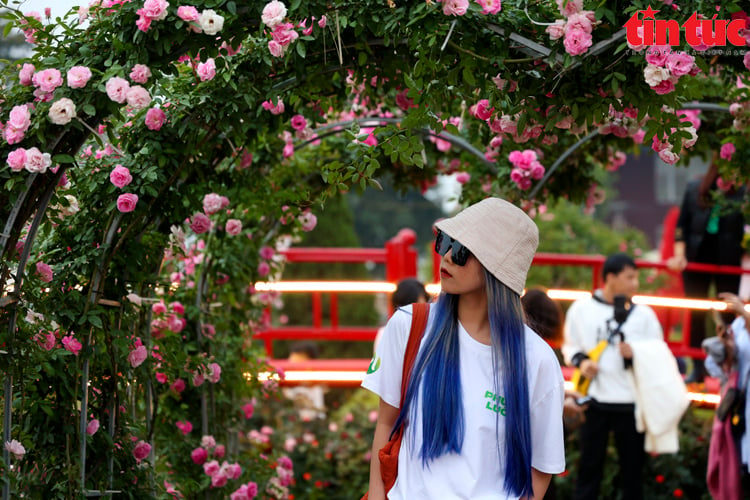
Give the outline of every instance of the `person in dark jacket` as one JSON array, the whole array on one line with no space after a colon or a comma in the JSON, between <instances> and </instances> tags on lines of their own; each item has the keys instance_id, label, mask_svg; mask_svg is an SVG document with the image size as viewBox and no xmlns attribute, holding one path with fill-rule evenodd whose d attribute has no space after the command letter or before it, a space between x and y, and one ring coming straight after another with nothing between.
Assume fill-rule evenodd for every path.
<instances>
[{"instance_id":1,"label":"person in dark jacket","mask_svg":"<svg viewBox=\"0 0 750 500\"><path fill-rule=\"evenodd\" d=\"M743 252L742 243L745 221L740 205L744 199L746 192L745 187L730 187L725 190L719 188L719 178L716 164L712 163L703 178L694 180L688 183L683 199L675 233L674 256L667 261L669 268L676 271L682 271L684 293L687 298L705 299L710 297L711 286L714 285L714 295L723 292L737 293L739 288L740 275L732 274L698 272L685 269L688 263L698 263L736 266L740 266ZM690 314L690 347L700 348L703 340L706 336L706 311L693 310ZM694 363L694 370L687 380L693 382L702 382L704 374L702 363Z\"/></svg>"}]
</instances>

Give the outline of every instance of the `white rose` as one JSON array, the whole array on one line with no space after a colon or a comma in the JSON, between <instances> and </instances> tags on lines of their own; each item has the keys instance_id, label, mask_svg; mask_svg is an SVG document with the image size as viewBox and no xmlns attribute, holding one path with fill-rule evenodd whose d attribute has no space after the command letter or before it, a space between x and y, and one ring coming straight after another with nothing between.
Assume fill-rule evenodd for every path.
<instances>
[{"instance_id":1,"label":"white rose","mask_svg":"<svg viewBox=\"0 0 750 500\"><path fill-rule=\"evenodd\" d=\"M262 22L269 27L272 28L283 21L287 14L287 10L284 4L277 0L273 0L265 6L262 12Z\"/></svg>"},{"instance_id":2,"label":"white rose","mask_svg":"<svg viewBox=\"0 0 750 500\"><path fill-rule=\"evenodd\" d=\"M203 10L198 19L198 22L203 32L209 35L216 35L223 27L224 21L224 17L217 14L213 9Z\"/></svg>"},{"instance_id":3,"label":"white rose","mask_svg":"<svg viewBox=\"0 0 750 500\"><path fill-rule=\"evenodd\" d=\"M683 138L683 144L682 142L683 147L688 148L692 147L696 143L698 138L696 129L692 126L687 127L682 129L682 130L687 132L692 136L688 139Z\"/></svg>"},{"instance_id":4,"label":"white rose","mask_svg":"<svg viewBox=\"0 0 750 500\"><path fill-rule=\"evenodd\" d=\"M61 215L66 216L74 215L76 213L80 211L78 200L74 196L70 195L65 195L65 197L68 202L69 206L65 207L61 207Z\"/></svg>"},{"instance_id":5,"label":"white rose","mask_svg":"<svg viewBox=\"0 0 750 500\"><path fill-rule=\"evenodd\" d=\"M51 157L49 153L42 153L37 147L33 147L27 150L26 159L24 166L27 171L31 173L45 173L51 164Z\"/></svg>"},{"instance_id":6,"label":"white rose","mask_svg":"<svg viewBox=\"0 0 750 500\"><path fill-rule=\"evenodd\" d=\"M49 116L52 123L59 125L67 125L76 115L76 107L72 100L68 98L62 98L52 104L49 111Z\"/></svg>"},{"instance_id":7,"label":"white rose","mask_svg":"<svg viewBox=\"0 0 750 500\"><path fill-rule=\"evenodd\" d=\"M667 80L671 76L668 69L659 67L651 64L648 64L644 69L644 78L647 84L652 87L659 85L663 80Z\"/></svg>"}]
</instances>

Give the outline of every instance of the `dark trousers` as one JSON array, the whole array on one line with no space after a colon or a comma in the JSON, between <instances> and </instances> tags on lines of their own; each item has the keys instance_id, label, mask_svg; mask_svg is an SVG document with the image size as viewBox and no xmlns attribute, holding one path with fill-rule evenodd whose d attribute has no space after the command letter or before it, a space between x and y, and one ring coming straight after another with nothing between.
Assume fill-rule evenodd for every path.
<instances>
[{"instance_id":1,"label":"dark trousers","mask_svg":"<svg viewBox=\"0 0 750 500\"><path fill-rule=\"evenodd\" d=\"M596 500L600 498L599 492L610 433L614 434L620 472L622 499L627 500L639 500L643 499L642 480L642 470L645 458L644 445L644 434L636 431L633 405L601 405L593 404L586 410L586 420L579 429L580 445L581 452L574 494L575 500Z\"/></svg>"}]
</instances>

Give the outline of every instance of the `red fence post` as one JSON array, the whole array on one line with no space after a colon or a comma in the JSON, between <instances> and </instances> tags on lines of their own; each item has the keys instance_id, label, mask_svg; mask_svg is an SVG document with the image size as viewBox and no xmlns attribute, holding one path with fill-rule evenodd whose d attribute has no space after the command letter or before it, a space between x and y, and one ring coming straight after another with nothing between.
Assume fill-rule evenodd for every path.
<instances>
[{"instance_id":1,"label":"red fence post","mask_svg":"<svg viewBox=\"0 0 750 500\"><path fill-rule=\"evenodd\" d=\"M396 236L387 241L385 245L386 255L386 281L397 283L403 279L417 276L417 263L418 253L411 247L416 241L416 233L411 229L406 228L400 230Z\"/></svg>"}]
</instances>

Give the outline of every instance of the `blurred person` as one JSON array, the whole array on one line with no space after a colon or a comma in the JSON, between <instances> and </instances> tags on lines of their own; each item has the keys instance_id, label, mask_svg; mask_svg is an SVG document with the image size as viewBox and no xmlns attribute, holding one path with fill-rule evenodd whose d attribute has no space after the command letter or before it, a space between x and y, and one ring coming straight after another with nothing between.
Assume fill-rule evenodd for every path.
<instances>
[{"instance_id":1,"label":"blurred person","mask_svg":"<svg viewBox=\"0 0 750 500\"><path fill-rule=\"evenodd\" d=\"M391 295L390 301L392 313L401 307L415 303L425 303L430 302L431 298L430 294L426 291L425 286L422 282L415 278L407 278L400 281L397 285L396 289ZM379 328L374 341L374 349L375 351L384 331L384 327Z\"/></svg>"},{"instance_id":2,"label":"blurred person","mask_svg":"<svg viewBox=\"0 0 750 500\"><path fill-rule=\"evenodd\" d=\"M546 289L542 287L533 287L526 290L521 299L526 319L526 324L546 341L558 356L558 361L562 362L560 351L564 337L563 333L564 315L559 303L549 297ZM582 404L581 393L566 390L563 408L564 431L566 435L577 428L585 419L585 411L587 403ZM554 478L553 477L543 500L554 500L558 498Z\"/></svg>"},{"instance_id":3,"label":"blurred person","mask_svg":"<svg viewBox=\"0 0 750 500\"><path fill-rule=\"evenodd\" d=\"M411 325L411 306L399 308L387 324L374 361L377 368L366 375L362 386L380 395L380 407L373 441L369 493L370 500L400 500L455 498L498 500L510 498L542 499L552 475L564 471L564 449L562 425L563 379L552 349L525 324L520 297L538 242L538 229L532 220L519 208L499 198L488 198L461 211L454 217L437 222L436 252L442 256L440 270L442 292L436 303L431 305L426 327L406 391L403 405L399 407L404 356ZM404 422L405 430L399 453L395 485L386 492L377 454Z\"/></svg>"},{"instance_id":4,"label":"blurred person","mask_svg":"<svg viewBox=\"0 0 750 500\"><path fill-rule=\"evenodd\" d=\"M742 241L744 234L744 216L738 206L727 207L715 199L716 195L736 205L745 198L745 186L735 187L731 184L725 185L718 175L717 164L713 161L704 176L689 182L685 190L675 231L673 256L667 260L667 266L674 271L681 271L685 297L700 299L712 298L711 287L718 293L727 292L738 293L741 276L735 274L709 273L686 270L686 266L691 263L740 266L743 254ZM706 334L707 311L690 310L690 347L700 348ZM704 372L702 362L693 363L693 371L687 377L687 382L703 382Z\"/></svg>"},{"instance_id":5,"label":"blurred person","mask_svg":"<svg viewBox=\"0 0 750 500\"><path fill-rule=\"evenodd\" d=\"M585 420L579 428L580 459L574 493L575 500L591 500L598 499L610 433L614 434L619 463L622 499L639 500L643 498L641 474L645 456L645 434L636 430L635 411L636 390L633 379L626 372L632 368L633 352L630 341L653 339L663 340L662 328L653 310L645 305L634 306L631 301L639 286L638 272L634 260L625 253L610 255L605 261L602 270L604 285L589 298L576 300L568 309L565 320L563 354L567 363L580 369L582 375L591 380L588 393L591 399L585 413ZM608 343L596 362L590 359L588 355L603 340Z\"/></svg>"}]
</instances>

